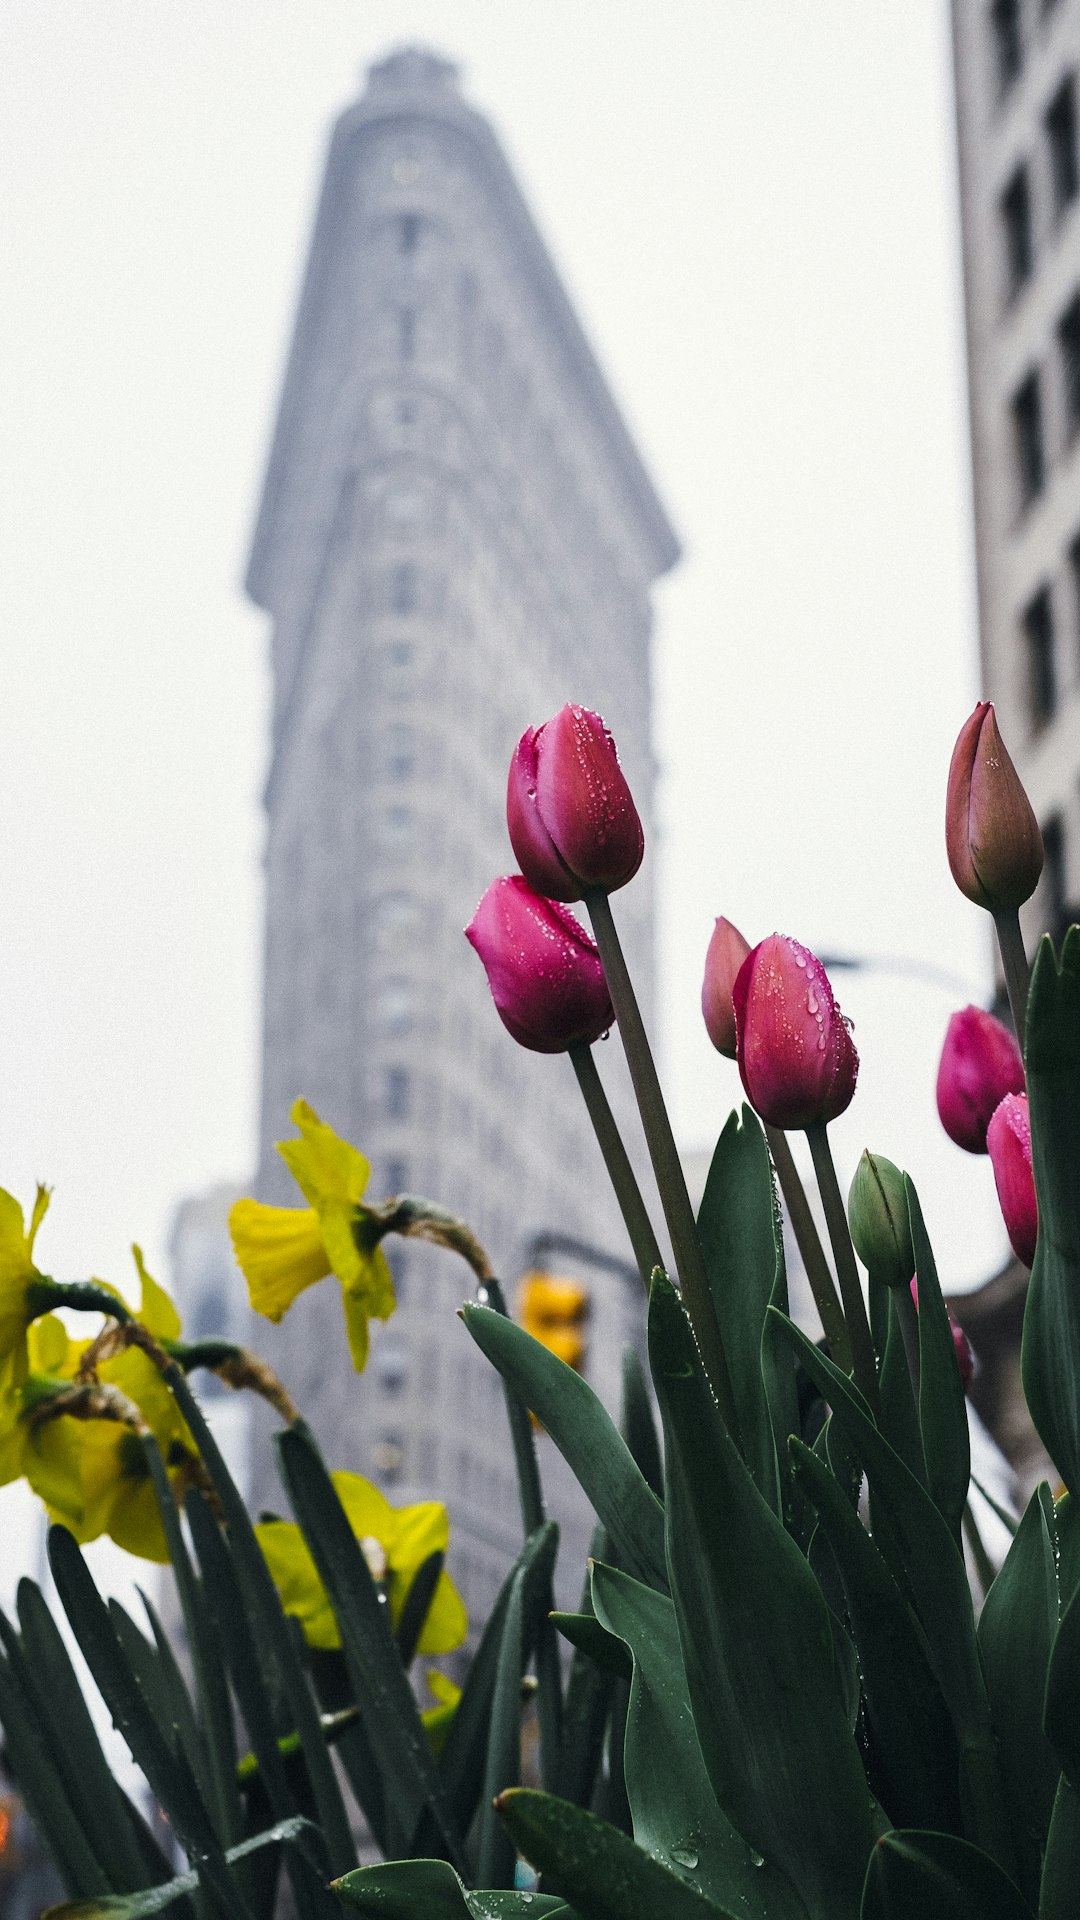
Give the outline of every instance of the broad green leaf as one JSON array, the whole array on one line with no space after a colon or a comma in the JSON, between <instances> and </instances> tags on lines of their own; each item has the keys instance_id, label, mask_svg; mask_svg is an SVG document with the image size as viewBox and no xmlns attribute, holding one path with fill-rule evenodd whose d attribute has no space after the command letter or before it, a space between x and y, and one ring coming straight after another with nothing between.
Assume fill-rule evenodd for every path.
<instances>
[{"instance_id":1,"label":"broad green leaf","mask_svg":"<svg viewBox=\"0 0 1080 1920\"><path fill-rule=\"evenodd\" d=\"M585 1810L536 1791L519 1789L500 1797L499 1811L519 1852L543 1875L545 1886L568 1899L581 1920L719 1920L737 1920L731 1909L715 1904L668 1870L625 1835Z\"/></svg>"},{"instance_id":2,"label":"broad green leaf","mask_svg":"<svg viewBox=\"0 0 1080 1920\"><path fill-rule=\"evenodd\" d=\"M1039 1920L1077 1920L1077 1889L1080 1884L1080 1794L1063 1774L1060 1780L1050 1824L1039 1892Z\"/></svg>"},{"instance_id":3,"label":"broad green leaf","mask_svg":"<svg viewBox=\"0 0 1080 1920\"><path fill-rule=\"evenodd\" d=\"M841 1488L813 1451L794 1438L790 1441L796 1476L817 1511L835 1557L856 1645L872 1751L871 1785L892 1819L900 1825L952 1825L958 1819L956 1740L944 1700L924 1654L922 1636L886 1564Z\"/></svg>"},{"instance_id":4,"label":"broad green leaf","mask_svg":"<svg viewBox=\"0 0 1080 1920\"><path fill-rule=\"evenodd\" d=\"M436 1860L411 1860L384 1863L360 1869L335 1882L334 1889L348 1906L377 1920L575 1920L571 1910L561 1897L504 1890L468 1890L448 1863Z\"/></svg>"},{"instance_id":5,"label":"broad green leaf","mask_svg":"<svg viewBox=\"0 0 1080 1920\"><path fill-rule=\"evenodd\" d=\"M715 1311L728 1361L746 1461L761 1493L772 1507L779 1512L779 1493L773 1427L761 1372L762 1330L783 1258L770 1156L761 1124L748 1106L729 1116L715 1148L698 1216L698 1231Z\"/></svg>"},{"instance_id":6,"label":"broad green leaf","mask_svg":"<svg viewBox=\"0 0 1080 1920\"><path fill-rule=\"evenodd\" d=\"M199 1889L199 1875L189 1870L160 1885L126 1895L61 1903L47 1909L48 1920L146 1920ZM227 1851L225 1858L230 1865L238 1864L267 1847L284 1843L297 1844L313 1831L304 1819L295 1818L242 1841Z\"/></svg>"},{"instance_id":7,"label":"broad green leaf","mask_svg":"<svg viewBox=\"0 0 1080 1920\"><path fill-rule=\"evenodd\" d=\"M1024 1319L1021 1366L1025 1394L1034 1423L1057 1469L1069 1487L1080 1490L1080 1179L1076 1173L1080 1163L1080 930L1073 927L1066 936L1059 967L1050 938L1042 939L1033 968L1027 1013L1025 1055L1033 1161L1040 1227Z\"/></svg>"},{"instance_id":8,"label":"broad green leaf","mask_svg":"<svg viewBox=\"0 0 1080 1920\"><path fill-rule=\"evenodd\" d=\"M1013 1882L989 1856L958 1837L935 1832L895 1830L884 1835L875 1846L868 1870L862 1908L862 1920L1034 1920L1033 1912Z\"/></svg>"},{"instance_id":9,"label":"broad green leaf","mask_svg":"<svg viewBox=\"0 0 1080 1920\"><path fill-rule=\"evenodd\" d=\"M614 1692L614 1676L598 1667L589 1656L576 1649L571 1659L564 1702L562 1748L556 1785L560 1797L582 1805L590 1805L602 1754L604 1731ZM590 1547L590 1562L608 1558L608 1538L599 1522L594 1530ZM591 1578L587 1570L580 1602L579 1616L592 1615Z\"/></svg>"},{"instance_id":10,"label":"broad green leaf","mask_svg":"<svg viewBox=\"0 0 1080 1920\"><path fill-rule=\"evenodd\" d=\"M294 1510L335 1613L365 1721L379 1726L379 1752L394 1787L396 1807L406 1831L414 1830L424 1809L429 1808L451 1857L462 1865L462 1841L446 1803L416 1705L371 1574L327 1470L310 1436L298 1425L275 1436L284 1478Z\"/></svg>"},{"instance_id":11,"label":"broad green leaf","mask_svg":"<svg viewBox=\"0 0 1080 1920\"><path fill-rule=\"evenodd\" d=\"M904 1345L897 1292L871 1270L869 1277L871 1314L875 1343L880 1356L879 1392L881 1410L880 1427L886 1438L916 1478L925 1485L926 1467L913 1386Z\"/></svg>"},{"instance_id":12,"label":"broad green leaf","mask_svg":"<svg viewBox=\"0 0 1080 1920\"><path fill-rule=\"evenodd\" d=\"M1046 1675L1044 1716L1045 1733L1063 1770L1074 1788L1080 1791L1080 1590L1077 1590L1065 1608L1052 1643Z\"/></svg>"},{"instance_id":13,"label":"broad green leaf","mask_svg":"<svg viewBox=\"0 0 1080 1920\"><path fill-rule=\"evenodd\" d=\"M1037 1901L1042 1857L1061 1767L1043 1728L1043 1703L1047 1693L1047 1674L1058 1615L1052 1504L1045 1484L1034 1492L1005 1560L988 1593L979 1622L978 1639L1005 1785L1007 1805L1016 1843L1019 1882L1030 1900Z\"/></svg>"},{"instance_id":14,"label":"broad green leaf","mask_svg":"<svg viewBox=\"0 0 1080 1920\"><path fill-rule=\"evenodd\" d=\"M658 1499L662 1499L663 1471L660 1447L649 1388L642 1361L634 1347L625 1345L622 1357L622 1397L620 1419L620 1429L632 1456L651 1490Z\"/></svg>"},{"instance_id":15,"label":"broad green leaf","mask_svg":"<svg viewBox=\"0 0 1080 1920\"><path fill-rule=\"evenodd\" d=\"M838 1920L857 1911L871 1837L869 1796L858 1748L850 1730L836 1678L828 1607L801 1551L758 1490L725 1429L702 1372L687 1317L669 1281L656 1277L650 1298L650 1353L665 1431L669 1571L693 1715L704 1760L717 1800L736 1831L794 1886L814 1920Z\"/></svg>"},{"instance_id":16,"label":"broad green leaf","mask_svg":"<svg viewBox=\"0 0 1080 1920\"><path fill-rule=\"evenodd\" d=\"M606 1630L594 1614L554 1612L551 1617L556 1629L571 1645L585 1654L600 1667L623 1679L630 1680L633 1670L633 1664L621 1639Z\"/></svg>"},{"instance_id":17,"label":"broad green leaf","mask_svg":"<svg viewBox=\"0 0 1080 1920\"><path fill-rule=\"evenodd\" d=\"M462 1310L463 1320L476 1343L536 1414L576 1476L597 1515L610 1534L619 1558L636 1577L662 1588L666 1586L663 1511L598 1397L581 1377L523 1329L488 1307L467 1304Z\"/></svg>"},{"instance_id":18,"label":"broad green leaf","mask_svg":"<svg viewBox=\"0 0 1080 1920\"><path fill-rule=\"evenodd\" d=\"M959 1546L961 1521L967 1497L970 1475L970 1448L966 1400L951 1329L918 1196L910 1177L903 1175L917 1276L920 1373L919 1418L929 1491Z\"/></svg>"},{"instance_id":19,"label":"broad green leaf","mask_svg":"<svg viewBox=\"0 0 1080 1920\"><path fill-rule=\"evenodd\" d=\"M478 1821L476 1880L487 1887L504 1887L513 1885L515 1854L504 1827L494 1811L497 1794L520 1783L521 1759L522 1680L526 1651L524 1641L523 1596L525 1573L523 1568L517 1572L509 1593L505 1627L500 1647L485 1764L484 1787Z\"/></svg>"},{"instance_id":20,"label":"broad green leaf","mask_svg":"<svg viewBox=\"0 0 1080 1920\"><path fill-rule=\"evenodd\" d=\"M702 1758L689 1700L673 1600L605 1565L592 1566L592 1596L599 1621L631 1651L633 1667L624 1749L624 1775L637 1843L704 1894L740 1914L755 1914L762 1907L779 1920L805 1920L805 1908L781 1875L761 1861L720 1812Z\"/></svg>"}]
</instances>

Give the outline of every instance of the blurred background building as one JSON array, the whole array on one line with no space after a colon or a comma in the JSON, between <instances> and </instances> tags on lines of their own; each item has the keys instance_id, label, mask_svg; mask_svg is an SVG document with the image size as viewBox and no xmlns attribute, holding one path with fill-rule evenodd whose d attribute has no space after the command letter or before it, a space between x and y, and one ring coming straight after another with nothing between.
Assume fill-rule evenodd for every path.
<instances>
[{"instance_id":1,"label":"blurred background building","mask_svg":"<svg viewBox=\"0 0 1080 1920\"><path fill-rule=\"evenodd\" d=\"M462 930L490 879L514 867L505 828L505 777L518 735L571 698L600 710L613 728L647 831L653 830L649 584L678 558L676 539L490 127L461 97L451 64L411 48L381 61L333 134L251 555L248 591L273 618L274 720L267 809L267 901L259 1197L283 1205L301 1200L276 1151L298 1094L373 1160L372 1196L428 1194L470 1222L511 1286L535 1234L559 1232L619 1255L627 1246L569 1064L524 1053L503 1030ZM438 1493L452 1509L454 1570L472 1611L483 1616L521 1530L500 1383L453 1315L471 1275L445 1252L390 1242L400 1309L376 1334L364 1377L349 1369L337 1282L306 1292L277 1331L260 1322L256 1338L322 1437L332 1464L372 1474L395 1502ZM620 1346L642 1326L640 1289L611 1271L581 1266L591 1305L586 1371L609 1405L617 1399ZM654 1005L652 884L645 873L617 901L617 914L648 1021ZM568 1593L581 1582L588 1519L554 1458L548 1474L574 1534L564 1558ZM600 1051L613 1105L634 1141L628 1080L615 1044ZM256 1504L280 1504L266 1448L256 1445Z\"/></svg>"}]
</instances>

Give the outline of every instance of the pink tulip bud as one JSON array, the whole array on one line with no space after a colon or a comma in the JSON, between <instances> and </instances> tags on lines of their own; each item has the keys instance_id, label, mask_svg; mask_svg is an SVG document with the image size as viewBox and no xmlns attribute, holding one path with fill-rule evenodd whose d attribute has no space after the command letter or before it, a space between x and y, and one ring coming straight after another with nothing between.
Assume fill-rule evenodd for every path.
<instances>
[{"instance_id":1,"label":"pink tulip bud","mask_svg":"<svg viewBox=\"0 0 1080 1920\"><path fill-rule=\"evenodd\" d=\"M567 705L540 728L525 730L512 758L507 789L507 823L512 846L526 880L549 898L566 901L579 899L586 888L618 889L635 876L644 855L643 827L619 764L614 742L601 717L577 705Z\"/></svg>"},{"instance_id":2,"label":"pink tulip bud","mask_svg":"<svg viewBox=\"0 0 1080 1920\"><path fill-rule=\"evenodd\" d=\"M987 1128L994 1111L1006 1094L1021 1093L1025 1086L1024 1066L1016 1039L1002 1023L978 1007L970 1005L950 1018L939 1065L936 1094L939 1116L946 1132L957 1145L972 1153L985 1153Z\"/></svg>"},{"instance_id":3,"label":"pink tulip bud","mask_svg":"<svg viewBox=\"0 0 1080 1920\"><path fill-rule=\"evenodd\" d=\"M722 1055L735 1060L737 1053L735 1015L732 995L736 977L750 950L749 944L735 926L725 918L719 917L716 922L707 952L701 999L703 1018L712 1044Z\"/></svg>"},{"instance_id":4,"label":"pink tulip bud","mask_svg":"<svg viewBox=\"0 0 1080 1920\"><path fill-rule=\"evenodd\" d=\"M491 882L465 932L485 967L497 1011L507 1029L522 1046L544 1053L564 1051L574 1042L594 1042L613 1025L614 1015L597 947L567 908L536 892L522 876L510 876Z\"/></svg>"},{"instance_id":5,"label":"pink tulip bud","mask_svg":"<svg viewBox=\"0 0 1080 1920\"><path fill-rule=\"evenodd\" d=\"M854 1095L859 1060L847 1024L836 1003L825 969L815 955L788 936L773 934L753 949L741 966L733 990L739 1070L749 1100L763 1120L781 1129L804 1128L815 1122L832 1120L845 1110Z\"/></svg>"},{"instance_id":6,"label":"pink tulip bud","mask_svg":"<svg viewBox=\"0 0 1080 1920\"><path fill-rule=\"evenodd\" d=\"M955 1352L963 1386L966 1392L975 1371L975 1355L965 1331L955 1319L951 1309L946 1306ZM910 1283L911 1293L916 1309L918 1309L918 1287L917 1278L913 1278Z\"/></svg>"},{"instance_id":7,"label":"pink tulip bud","mask_svg":"<svg viewBox=\"0 0 1080 1920\"><path fill-rule=\"evenodd\" d=\"M1020 1261L1030 1269L1034 1260L1038 1228L1038 1213L1033 1171L1029 1112L1027 1095L1011 1093L1004 1097L991 1118L987 1132L987 1147L993 1168L1000 1206L1011 1245Z\"/></svg>"},{"instance_id":8,"label":"pink tulip bud","mask_svg":"<svg viewBox=\"0 0 1080 1920\"><path fill-rule=\"evenodd\" d=\"M1028 798L999 734L992 703L980 702L962 729L955 745L949 771L946 804L946 842L949 865L957 885L967 898L989 910L1017 908L1033 894L1043 867L1042 837Z\"/></svg>"}]
</instances>

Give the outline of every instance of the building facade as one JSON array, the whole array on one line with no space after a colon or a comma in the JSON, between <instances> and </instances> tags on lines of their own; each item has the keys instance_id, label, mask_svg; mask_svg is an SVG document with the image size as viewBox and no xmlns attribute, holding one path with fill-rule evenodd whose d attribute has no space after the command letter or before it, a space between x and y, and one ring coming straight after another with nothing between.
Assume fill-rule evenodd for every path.
<instances>
[{"instance_id":1,"label":"building facade","mask_svg":"<svg viewBox=\"0 0 1080 1920\"><path fill-rule=\"evenodd\" d=\"M424 1193L468 1220L511 1285L533 1235L559 1231L620 1254L627 1246L567 1060L526 1054L503 1030L462 930L490 879L513 868L503 814L508 761L519 733L571 698L601 711L611 726L648 833L651 861L615 906L648 1020L653 1000L653 761L650 740L650 583L677 559L677 543L490 127L462 98L452 66L413 48L383 60L333 133L250 561L248 591L271 618L275 705L267 807L264 1038L258 1194L274 1204L300 1201L273 1144L290 1134L289 1109L299 1094L372 1159L371 1196ZM390 1242L400 1309L376 1335L365 1375L349 1369L337 1282L309 1289L277 1330L261 1323L256 1337L321 1436L333 1464L372 1474L394 1502L438 1494L452 1508L452 1567L474 1612L483 1615L521 1535L500 1385L454 1314L471 1276L445 1252ZM581 1271L593 1294L586 1372L609 1405L617 1398L620 1344L641 1329L641 1299L618 1276ZM573 1536L562 1574L568 1594L581 1582L585 1519L545 1442L545 1467ZM617 1040L598 1050L612 1102L632 1142L638 1135ZM257 1480L257 1502L280 1506L280 1491Z\"/></svg>"},{"instance_id":2,"label":"building facade","mask_svg":"<svg viewBox=\"0 0 1080 1920\"><path fill-rule=\"evenodd\" d=\"M1043 881L1023 920L1029 945L1044 927L1060 936L1080 902L1080 143L1080 0L953 0L952 8L983 692L996 704L1005 740L1041 822L1046 853Z\"/></svg>"}]
</instances>

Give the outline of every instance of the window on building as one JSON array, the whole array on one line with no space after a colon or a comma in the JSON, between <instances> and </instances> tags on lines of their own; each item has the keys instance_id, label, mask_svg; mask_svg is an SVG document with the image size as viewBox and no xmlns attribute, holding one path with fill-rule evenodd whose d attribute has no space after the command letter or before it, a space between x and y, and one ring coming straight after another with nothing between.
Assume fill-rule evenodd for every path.
<instances>
[{"instance_id":1,"label":"window on building","mask_svg":"<svg viewBox=\"0 0 1080 1920\"><path fill-rule=\"evenodd\" d=\"M1042 824L1044 855L1044 867L1042 880L1043 917L1046 928L1056 940L1060 940L1068 923L1066 872L1066 847L1064 823L1061 814L1055 814Z\"/></svg>"},{"instance_id":2,"label":"window on building","mask_svg":"<svg viewBox=\"0 0 1080 1920\"><path fill-rule=\"evenodd\" d=\"M1072 300L1059 321L1057 330L1061 364L1066 430L1070 438L1080 427L1080 292Z\"/></svg>"},{"instance_id":3,"label":"window on building","mask_svg":"<svg viewBox=\"0 0 1080 1920\"><path fill-rule=\"evenodd\" d=\"M1026 378L1014 396L1011 409L1015 444L1019 501L1023 509L1042 491L1045 478L1045 462L1039 375L1034 369Z\"/></svg>"},{"instance_id":4,"label":"window on building","mask_svg":"<svg viewBox=\"0 0 1080 1920\"><path fill-rule=\"evenodd\" d=\"M1077 145L1077 116L1074 75L1070 73L1062 82L1052 99L1045 115L1045 125L1049 154L1051 182L1055 213L1060 215L1075 198L1080 187L1080 168Z\"/></svg>"},{"instance_id":5,"label":"window on building","mask_svg":"<svg viewBox=\"0 0 1080 1920\"><path fill-rule=\"evenodd\" d=\"M421 221L417 214L406 214L401 216L398 228L399 250L406 255L413 255L416 251L420 235Z\"/></svg>"},{"instance_id":6,"label":"window on building","mask_svg":"<svg viewBox=\"0 0 1080 1920\"><path fill-rule=\"evenodd\" d=\"M402 1156L391 1156L386 1159L384 1171L384 1183L387 1195L395 1197L408 1190L409 1180L407 1161Z\"/></svg>"},{"instance_id":7,"label":"window on building","mask_svg":"<svg viewBox=\"0 0 1080 1920\"><path fill-rule=\"evenodd\" d=\"M1012 176L1001 197L1000 211L1005 257L1007 297L1012 298L1032 275L1034 259L1031 202L1028 170L1021 164Z\"/></svg>"},{"instance_id":8,"label":"window on building","mask_svg":"<svg viewBox=\"0 0 1080 1920\"><path fill-rule=\"evenodd\" d=\"M415 354L416 315L412 307L399 311L399 356L402 362L411 362Z\"/></svg>"},{"instance_id":9,"label":"window on building","mask_svg":"<svg viewBox=\"0 0 1080 1920\"><path fill-rule=\"evenodd\" d=\"M386 1071L384 1091L384 1114L389 1120L403 1121L408 1119L410 1107L410 1077L407 1069L401 1066L390 1066Z\"/></svg>"},{"instance_id":10,"label":"window on building","mask_svg":"<svg viewBox=\"0 0 1080 1920\"><path fill-rule=\"evenodd\" d=\"M990 17L997 84L1003 94L1020 74L1023 62L1023 42L1021 21L1020 0L991 0Z\"/></svg>"},{"instance_id":11,"label":"window on building","mask_svg":"<svg viewBox=\"0 0 1080 1920\"><path fill-rule=\"evenodd\" d=\"M392 723L384 729L383 739L387 778L396 783L406 782L413 777L416 767L416 746L413 729L401 723Z\"/></svg>"},{"instance_id":12,"label":"window on building","mask_svg":"<svg viewBox=\"0 0 1080 1920\"><path fill-rule=\"evenodd\" d=\"M396 1302L400 1306L404 1298L408 1265L406 1255L399 1241L395 1237L391 1237L382 1244L392 1276Z\"/></svg>"},{"instance_id":13,"label":"window on building","mask_svg":"<svg viewBox=\"0 0 1080 1920\"><path fill-rule=\"evenodd\" d=\"M408 614L415 610L417 598L417 570L412 562L401 562L392 569L390 584L390 600L392 611L401 614Z\"/></svg>"},{"instance_id":14,"label":"window on building","mask_svg":"<svg viewBox=\"0 0 1080 1920\"><path fill-rule=\"evenodd\" d=\"M398 1333L388 1332L377 1340L375 1348L375 1371L380 1384L384 1391L392 1394L400 1391L408 1376L409 1368L409 1349Z\"/></svg>"},{"instance_id":15,"label":"window on building","mask_svg":"<svg viewBox=\"0 0 1080 1920\"><path fill-rule=\"evenodd\" d=\"M1033 724L1039 728L1052 717L1057 708L1057 691L1055 661L1053 603L1049 585L1044 585L1030 603L1023 616L1023 627L1028 657L1029 704Z\"/></svg>"},{"instance_id":16,"label":"window on building","mask_svg":"<svg viewBox=\"0 0 1080 1920\"><path fill-rule=\"evenodd\" d=\"M391 979L381 984L374 997L374 1011L377 1024L384 1033L399 1035L406 1033L411 1029L414 1014L415 996L411 982L404 979Z\"/></svg>"}]
</instances>

